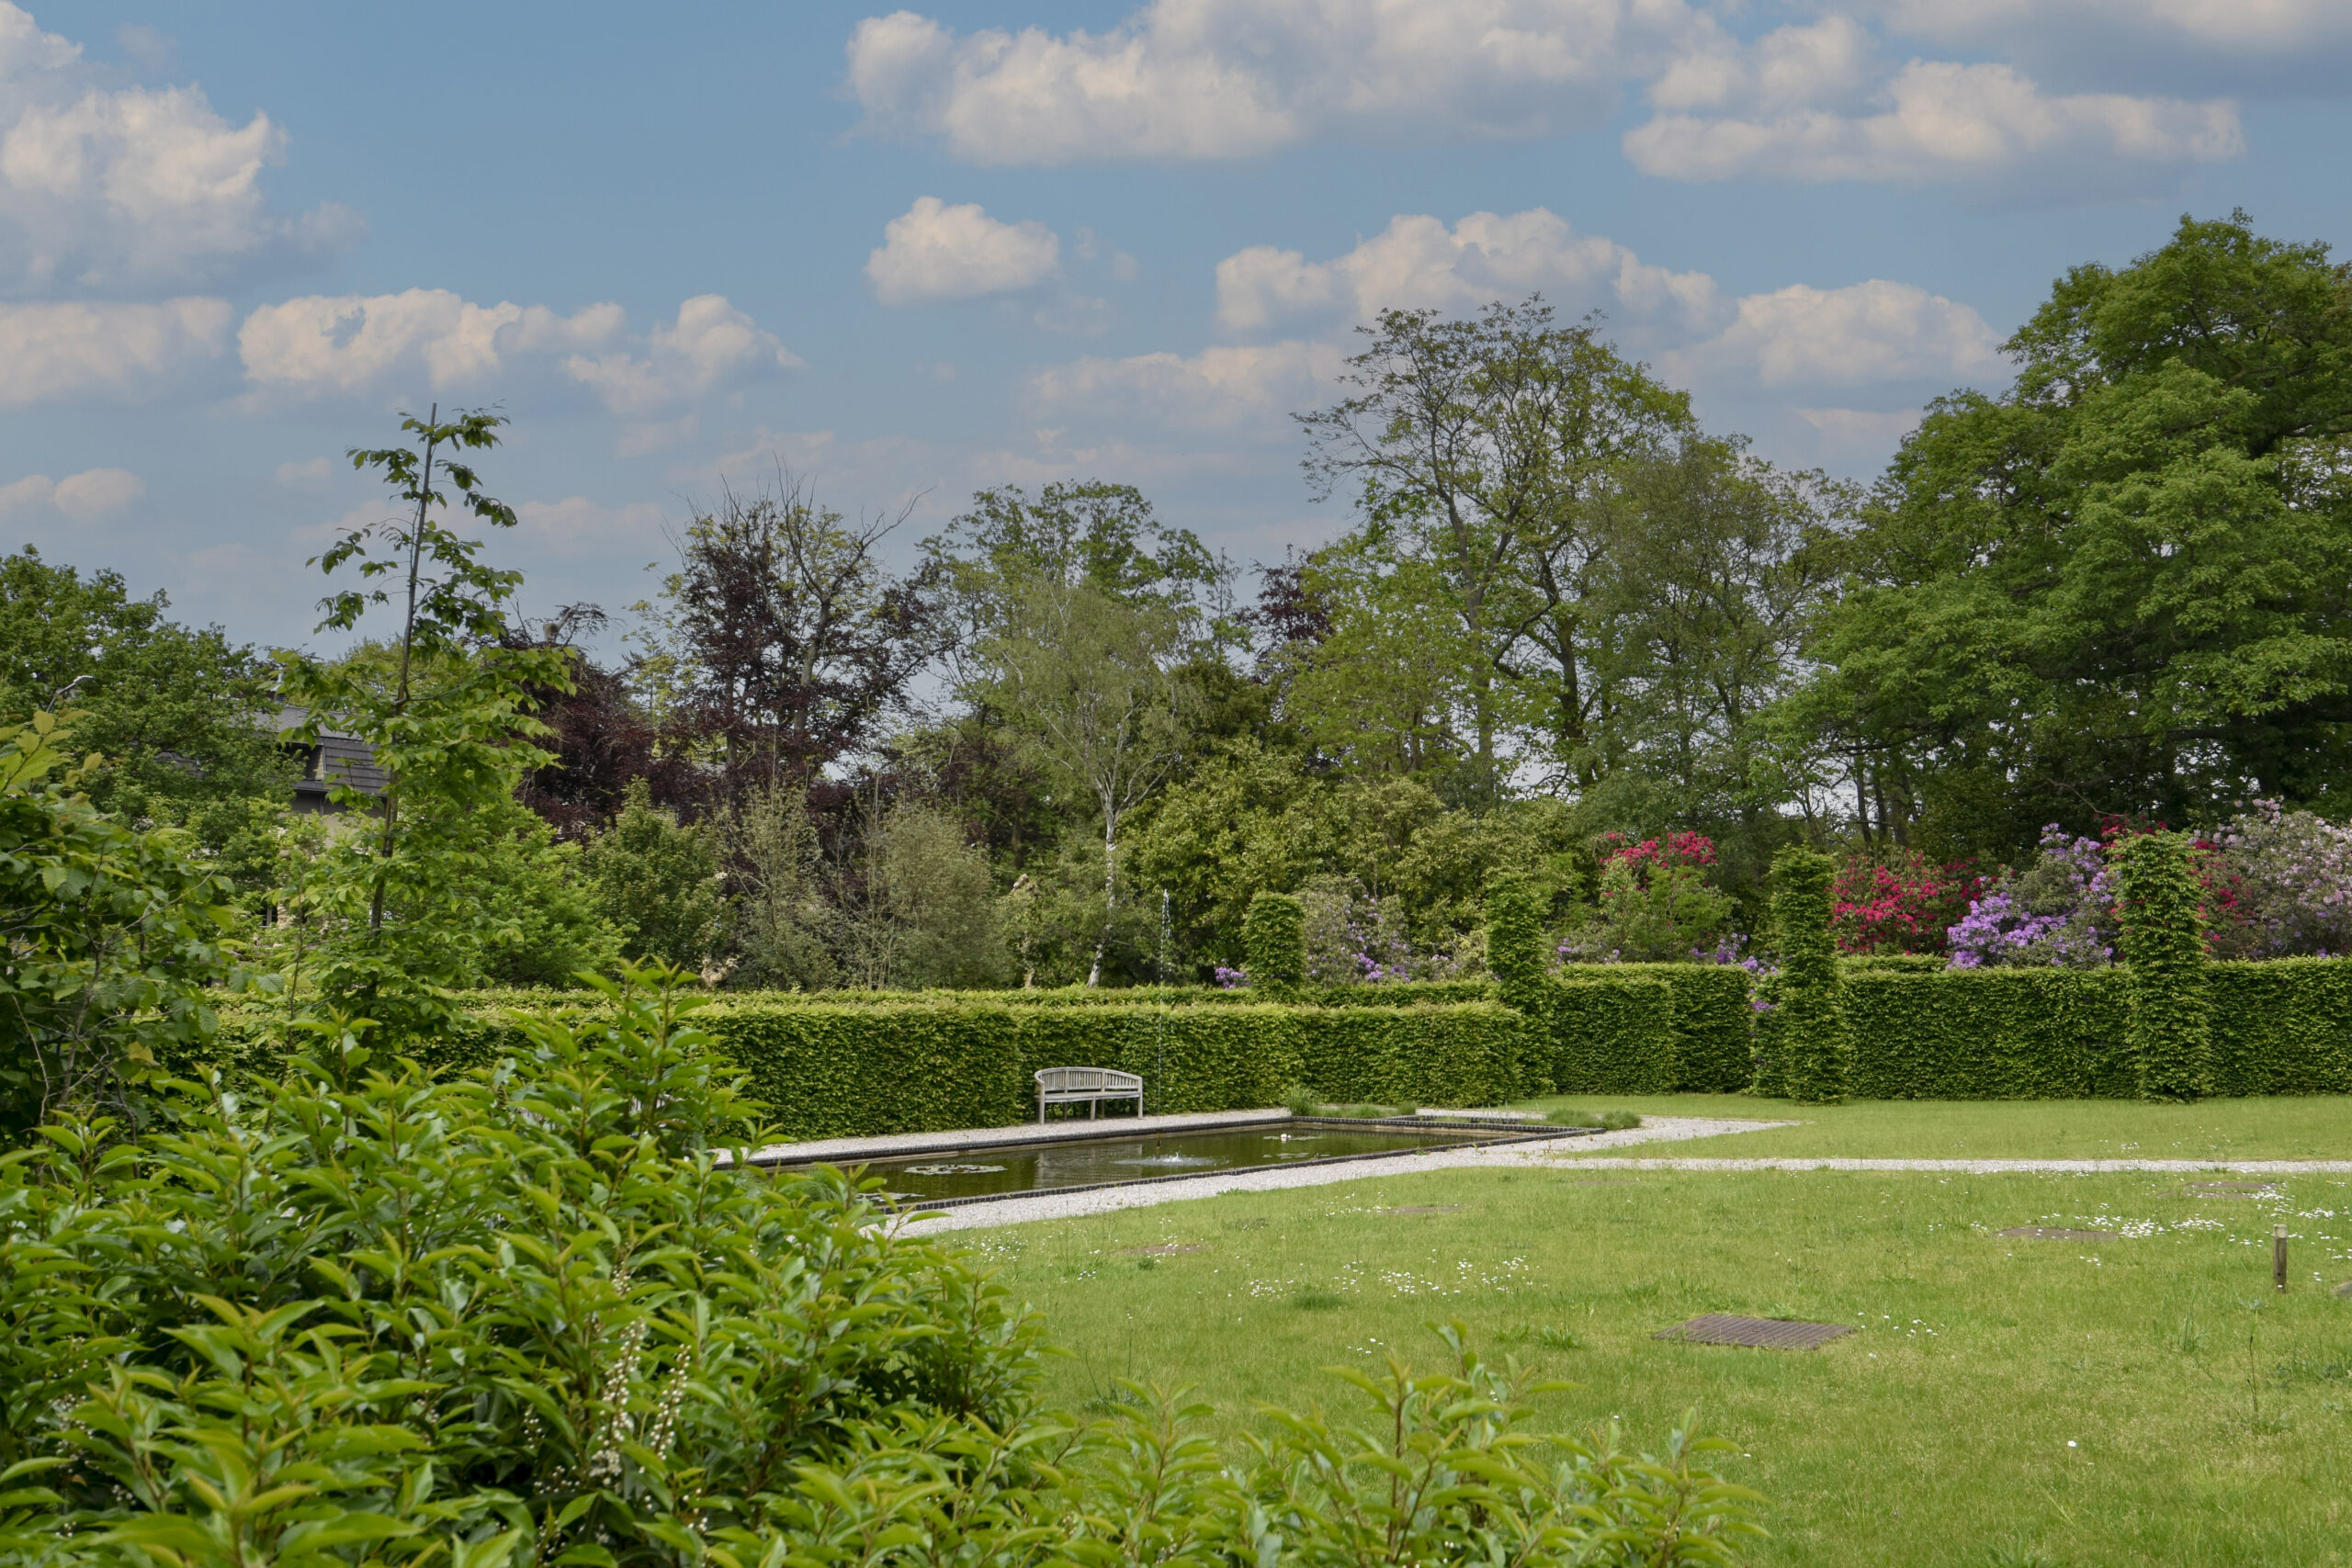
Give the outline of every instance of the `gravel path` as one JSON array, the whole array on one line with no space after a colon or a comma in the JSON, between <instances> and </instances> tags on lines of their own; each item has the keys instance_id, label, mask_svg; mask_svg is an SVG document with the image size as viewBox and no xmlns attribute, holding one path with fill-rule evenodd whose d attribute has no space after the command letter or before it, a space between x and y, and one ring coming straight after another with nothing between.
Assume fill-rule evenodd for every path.
<instances>
[{"instance_id":1,"label":"gravel path","mask_svg":"<svg viewBox=\"0 0 2352 1568\"><path fill-rule=\"evenodd\" d=\"M1533 1143L1504 1146L1449 1148L1298 1168L1273 1168L1205 1174L1197 1179L1055 1194L1026 1195L940 1211L919 1211L901 1223L926 1232L986 1227L1039 1220L1074 1217L1235 1192L1283 1190L1374 1179L1464 1167L1523 1167L1544 1163L1559 1169L1556 1143ZM1690 1139L1788 1125L1792 1122L1689 1118L1649 1117L1640 1128L1576 1138L1577 1166L1616 1162L1590 1159L1584 1152Z\"/></svg>"}]
</instances>

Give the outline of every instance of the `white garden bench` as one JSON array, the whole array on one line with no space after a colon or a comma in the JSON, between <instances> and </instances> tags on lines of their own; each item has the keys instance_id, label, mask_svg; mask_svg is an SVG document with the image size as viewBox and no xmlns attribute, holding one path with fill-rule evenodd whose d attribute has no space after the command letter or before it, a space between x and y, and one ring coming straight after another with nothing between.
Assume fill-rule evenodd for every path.
<instances>
[{"instance_id":1,"label":"white garden bench","mask_svg":"<svg viewBox=\"0 0 2352 1568\"><path fill-rule=\"evenodd\" d=\"M1090 1105L1090 1119L1095 1118L1101 1102L1106 1100L1132 1099L1136 1101L1137 1114L1142 1111L1143 1081L1139 1075L1099 1067L1063 1066L1040 1069L1034 1074L1037 1086L1040 1122L1044 1122L1048 1105L1085 1102Z\"/></svg>"}]
</instances>

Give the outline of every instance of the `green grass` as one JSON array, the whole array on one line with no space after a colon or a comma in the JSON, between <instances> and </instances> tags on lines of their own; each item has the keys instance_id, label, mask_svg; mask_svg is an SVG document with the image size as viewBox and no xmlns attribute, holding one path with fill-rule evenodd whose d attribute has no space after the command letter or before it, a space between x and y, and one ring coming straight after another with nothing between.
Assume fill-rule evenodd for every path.
<instances>
[{"instance_id":1,"label":"green grass","mask_svg":"<svg viewBox=\"0 0 2352 1568\"><path fill-rule=\"evenodd\" d=\"M1860 1101L1828 1108L1747 1096L1678 1095L1653 1097L1556 1097L1522 1102L1543 1111L1563 1107L1589 1111L1627 1110L1644 1115L1801 1121L1801 1126L1698 1140L1635 1152L1692 1156L2041 1157L2184 1159L2352 1158L2352 1097L2316 1096L2207 1100L2183 1106L2125 1100Z\"/></svg>"},{"instance_id":2,"label":"green grass","mask_svg":"<svg viewBox=\"0 0 2352 1568\"><path fill-rule=\"evenodd\" d=\"M1442 1354L1423 1325L1459 1316L1482 1348L1581 1386L1538 1402L1550 1426L1572 1431L1620 1418L1632 1440L1653 1443L1690 1405L1741 1448L1729 1471L1771 1498L1758 1564L1966 1566L2040 1557L2055 1565L2352 1564L2352 1303L2330 1291L2352 1270L2352 1178L2292 1178L2286 1202L2190 1200L2177 1178L1834 1173L1577 1175L1572 1167L1528 1171L1459 1170L1205 1200L971 1235L1015 1292L1042 1309L1066 1355L1050 1362L1051 1396L1069 1409L1113 1397L1119 1378L1193 1387L1216 1405L1227 1438L1252 1427L1257 1401L1347 1409L1348 1392L1320 1369L1372 1364L1393 1349L1433 1369ZM1860 1331L1813 1353L1771 1352L1658 1342L1656 1330L1708 1310L1849 1323ZM2127 1220L2152 1234L2098 1243L2006 1239L1994 1233L2018 1224L2109 1228ZM2275 1210L2295 1231L2290 1292L2271 1289L2268 1238Z\"/></svg>"}]
</instances>

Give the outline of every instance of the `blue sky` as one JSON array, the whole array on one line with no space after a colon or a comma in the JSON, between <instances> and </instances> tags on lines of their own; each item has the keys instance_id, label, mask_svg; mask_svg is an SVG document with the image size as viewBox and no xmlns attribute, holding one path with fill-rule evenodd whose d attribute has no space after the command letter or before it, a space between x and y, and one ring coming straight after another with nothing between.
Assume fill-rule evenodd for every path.
<instances>
[{"instance_id":1,"label":"blue sky","mask_svg":"<svg viewBox=\"0 0 2352 1568\"><path fill-rule=\"evenodd\" d=\"M328 6L0 5L0 541L169 591L180 613L259 641L304 640L322 585L303 559L382 506L337 455L389 439L399 409L497 403L515 423L487 476L526 521L496 551L529 572L528 605L638 600L695 502L789 466L843 512L913 510L908 547L984 484L1123 479L1245 565L1330 536L1346 514L1308 501L1290 413L1326 397L1353 322L1390 303L1460 310L1540 289L1569 314L1602 310L1611 333L1776 461L1872 475L1928 397L2006 378L1996 346L2073 263L2123 262L2161 242L2179 215L2245 209L2274 236L2346 242L2352 0L1160 0L1134 9L990 0L947 5Z\"/></svg>"}]
</instances>

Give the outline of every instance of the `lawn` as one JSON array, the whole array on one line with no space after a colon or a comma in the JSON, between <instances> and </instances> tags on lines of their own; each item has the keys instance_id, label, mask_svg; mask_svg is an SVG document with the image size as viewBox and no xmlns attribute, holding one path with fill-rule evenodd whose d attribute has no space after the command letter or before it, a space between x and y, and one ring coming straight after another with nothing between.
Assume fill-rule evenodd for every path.
<instances>
[{"instance_id":1,"label":"lawn","mask_svg":"<svg viewBox=\"0 0 2352 1568\"><path fill-rule=\"evenodd\" d=\"M1561 1097L1523 1102L1532 1108L1628 1109L1642 1114L1801 1121L1801 1126L1705 1139L1632 1152L1708 1157L1728 1156L1956 1158L1975 1157L2196 1159L2199 1160L2352 1158L2352 1096L2314 1096L2205 1100L2184 1105L2122 1100L1863 1101L1827 1107L1744 1096L1678 1095L1655 1097Z\"/></svg>"},{"instance_id":2,"label":"lawn","mask_svg":"<svg viewBox=\"0 0 2352 1568\"><path fill-rule=\"evenodd\" d=\"M1434 1368L1442 1353L1423 1325L1459 1316L1479 1346L1581 1386L1538 1401L1548 1424L1572 1432L1621 1417L1630 1439L1653 1441L1690 1405L1741 1448L1729 1471L1771 1498L1757 1562L1828 1568L1864 1564L2352 1564L2352 1303L2331 1291L2352 1269L2352 1178L2291 1178L2283 1201L2191 1199L2177 1178L1837 1173L1578 1175L1563 1169L1442 1171L1276 1193L1249 1193L968 1235L1016 1292L1043 1310L1066 1355L1049 1366L1053 1398L1074 1409L1112 1396L1119 1378L1191 1386L1216 1405L1228 1438L1251 1426L1255 1401L1344 1403L1350 1396L1322 1368L1370 1364L1394 1350ZM1814 1352L1775 1352L1658 1342L1655 1331L1709 1310L1846 1323L1860 1331ZM2110 1242L2016 1240L1995 1233L2019 1224L2126 1231ZM2294 1230L2290 1291L2271 1288L2268 1240L2275 1217Z\"/></svg>"}]
</instances>

